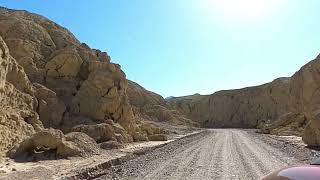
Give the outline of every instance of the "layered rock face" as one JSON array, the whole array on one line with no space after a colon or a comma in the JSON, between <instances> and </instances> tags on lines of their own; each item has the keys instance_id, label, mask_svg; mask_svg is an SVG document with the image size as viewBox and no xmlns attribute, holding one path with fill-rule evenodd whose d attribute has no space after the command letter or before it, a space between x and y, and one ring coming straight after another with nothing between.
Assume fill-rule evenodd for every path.
<instances>
[{"instance_id":1,"label":"layered rock face","mask_svg":"<svg viewBox=\"0 0 320 180\"><path fill-rule=\"evenodd\" d=\"M125 92L127 84L125 74L121 71L120 66L110 62L110 57L105 53L95 50L90 49L87 45L79 43L70 32L56 24L40 16L28 13L24 11L14 11L2 9L0 15L0 20L1 30L0 34L7 43L12 55L25 70L31 82L35 83L36 95L39 102L38 106L40 118L43 122L45 127L59 127L67 125L71 128L73 119L82 116L94 120L112 119L126 127L128 130L132 129L129 122L132 114L126 100Z\"/></svg>"},{"instance_id":2,"label":"layered rock face","mask_svg":"<svg viewBox=\"0 0 320 180\"><path fill-rule=\"evenodd\" d=\"M78 155L85 156L89 154L99 153L99 148L93 148L98 146L94 140L88 136L82 133L70 133L65 136L61 131L53 129L48 130L44 129L43 124L39 119L39 116L36 109L40 106L35 94L38 92L37 97L44 95L38 91L39 84L32 85L23 69L10 54L7 46L0 35L0 118L0 136L1 140L0 147L0 157L6 154L13 158L19 157L27 155L34 160L34 152L37 151L50 152L61 157L73 156ZM44 155L41 153L35 153L39 155Z\"/></svg>"},{"instance_id":3,"label":"layered rock face","mask_svg":"<svg viewBox=\"0 0 320 180\"><path fill-rule=\"evenodd\" d=\"M270 83L259 86L235 90L221 91L210 95L204 96L198 95L174 98L170 98L169 102L171 106L186 114L188 118L195 120L205 127L230 127L261 128L261 132L284 135L296 135L303 136L303 140L310 145L320 145L320 117L319 113L320 99L320 57L318 57L304 66L290 78L280 78Z\"/></svg>"},{"instance_id":4,"label":"layered rock face","mask_svg":"<svg viewBox=\"0 0 320 180\"><path fill-rule=\"evenodd\" d=\"M290 82L290 78L280 78L271 83L260 86L247 88L236 90L220 91L213 94L205 96L197 95L176 98L172 98L168 101L174 108L178 109L192 119L195 120L205 127L247 127L251 128L257 126L259 120L265 120L274 119L288 111L289 88Z\"/></svg>"},{"instance_id":5,"label":"layered rock face","mask_svg":"<svg viewBox=\"0 0 320 180\"><path fill-rule=\"evenodd\" d=\"M34 107L37 103L37 102L33 95L34 90L31 83L28 79L22 67L18 65L14 58L9 54L9 50L2 38L0 36L0 140L1 138L0 147L0 156L10 148L27 136L30 136L38 130L42 129L42 124L37 113L34 111Z\"/></svg>"},{"instance_id":6,"label":"layered rock face","mask_svg":"<svg viewBox=\"0 0 320 180\"><path fill-rule=\"evenodd\" d=\"M123 143L135 141L146 140L153 135L163 135L164 130L144 122L144 119L134 115L127 95L128 81L119 64L110 63L110 58L107 53L92 49L85 44L78 41L71 32L55 23L41 16L24 11L19 11L0 8L0 21L1 51L1 77L0 88L1 96L0 115L1 119L0 128L1 141L0 150L2 154L24 139L20 147L15 147L13 152L18 152L22 149L30 151L35 150L42 146L58 149L62 147L75 147L72 152L81 152L76 150L80 145L68 146L68 133L84 133L90 136L79 135L84 139L80 141L75 138L70 139L79 142L91 142L90 137L97 142L112 141ZM39 142L42 136L47 136L50 142L56 142L50 145ZM46 128L55 128L47 133Z\"/></svg>"},{"instance_id":7,"label":"layered rock face","mask_svg":"<svg viewBox=\"0 0 320 180\"><path fill-rule=\"evenodd\" d=\"M316 59L310 62L301 68L292 78L291 90L292 94L290 102L295 110L304 114L308 120L308 123L303 133L303 139L308 145L315 146L320 145L320 118L319 114L320 104L320 55Z\"/></svg>"}]
</instances>

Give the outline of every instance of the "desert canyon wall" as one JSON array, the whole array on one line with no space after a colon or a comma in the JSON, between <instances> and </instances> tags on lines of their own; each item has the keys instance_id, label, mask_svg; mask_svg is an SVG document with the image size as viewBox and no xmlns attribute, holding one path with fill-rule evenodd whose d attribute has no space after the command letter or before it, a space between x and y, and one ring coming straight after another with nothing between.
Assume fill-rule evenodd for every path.
<instances>
[{"instance_id":1,"label":"desert canyon wall","mask_svg":"<svg viewBox=\"0 0 320 180\"><path fill-rule=\"evenodd\" d=\"M196 121L204 127L225 127L230 128L234 127L255 128L261 128L261 132L285 135L302 135L305 142L310 145L320 145L320 139L319 133L320 123L319 115L320 101L320 56L305 65L290 78L279 78L270 83L259 86L233 90L220 91L210 95L197 95L182 97L170 98L169 103L173 107L184 113L187 117Z\"/></svg>"},{"instance_id":2,"label":"desert canyon wall","mask_svg":"<svg viewBox=\"0 0 320 180\"><path fill-rule=\"evenodd\" d=\"M202 95L196 95L183 97L173 98L169 101L171 105L188 115L188 117L198 122L205 127L220 127L224 128L241 127L245 127L252 128L257 126L258 120L269 119L274 119L288 110L288 102L286 102L289 96L289 85L290 79L286 78L280 78L271 83L260 86L247 88L236 90L219 91L211 95L200 96Z\"/></svg>"},{"instance_id":3,"label":"desert canyon wall","mask_svg":"<svg viewBox=\"0 0 320 180\"><path fill-rule=\"evenodd\" d=\"M136 83L128 80L118 64L112 63L109 55L96 49L92 49L84 43L79 42L71 32L46 18L26 11L11 10L6 8L0 8L0 139L0 156L7 155L14 157L24 153L47 149L55 150L60 156L86 155L93 153L98 153L99 144L111 141L121 143L136 141L157 140L165 140L165 130L149 122L164 122L177 125L211 127L228 128L260 128L260 132L287 135L301 135L306 143L310 145L320 145L320 56L304 66L290 78L279 78L270 83L259 86L241 89L220 91L210 95L195 95L183 97L177 97L166 100L159 95L145 89Z\"/></svg>"},{"instance_id":4,"label":"desert canyon wall","mask_svg":"<svg viewBox=\"0 0 320 180\"><path fill-rule=\"evenodd\" d=\"M98 143L109 141L114 141L122 143L152 139L165 139L164 130L146 122L143 116L139 115L140 110L135 108L135 114L129 101L128 96L132 92L127 92L129 84L124 73L121 69L120 65L112 63L107 53L91 48L87 45L78 41L71 32L42 16L24 11L0 8L1 80L0 87L1 95L0 116L1 120L0 127L1 142L0 147L0 155L7 153L11 148L16 154L22 151L31 151L43 147L60 150L66 156L66 147L71 148L81 149L81 144L75 144L71 147L69 140L75 140L77 136L83 139L76 142L84 141ZM165 108L164 112L170 115L172 111ZM149 113L148 118L154 120L153 115ZM178 123L185 124L181 118ZM160 105L162 102L154 102ZM68 154L75 154L74 151Z\"/></svg>"}]
</instances>

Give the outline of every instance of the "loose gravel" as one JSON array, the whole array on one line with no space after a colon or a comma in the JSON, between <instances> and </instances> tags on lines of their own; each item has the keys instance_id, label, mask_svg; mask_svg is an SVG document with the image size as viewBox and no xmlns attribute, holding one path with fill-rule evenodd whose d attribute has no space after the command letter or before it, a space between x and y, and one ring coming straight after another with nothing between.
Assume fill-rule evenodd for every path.
<instances>
[{"instance_id":1,"label":"loose gravel","mask_svg":"<svg viewBox=\"0 0 320 180\"><path fill-rule=\"evenodd\" d=\"M271 172L280 168L292 165L304 163L318 156L318 151L305 148L302 143L297 143L280 137L257 134L253 130L231 129L216 129L203 132L199 134L177 140L162 147L145 153L120 165L114 166L103 171L103 175L97 179L247 179L258 179Z\"/></svg>"}]
</instances>

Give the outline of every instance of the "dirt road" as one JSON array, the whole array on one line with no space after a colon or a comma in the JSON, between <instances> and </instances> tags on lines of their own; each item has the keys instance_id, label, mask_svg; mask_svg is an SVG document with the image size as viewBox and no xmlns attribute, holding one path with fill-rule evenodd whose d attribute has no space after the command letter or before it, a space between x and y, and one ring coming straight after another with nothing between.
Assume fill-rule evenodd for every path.
<instances>
[{"instance_id":1,"label":"dirt road","mask_svg":"<svg viewBox=\"0 0 320 180\"><path fill-rule=\"evenodd\" d=\"M148 153L114 168L106 171L100 179L229 179L258 179L276 169L292 164L299 163L295 159L290 157L277 149L265 143L252 135L245 130L231 129L219 129L215 130L210 130L205 133L178 141Z\"/></svg>"}]
</instances>

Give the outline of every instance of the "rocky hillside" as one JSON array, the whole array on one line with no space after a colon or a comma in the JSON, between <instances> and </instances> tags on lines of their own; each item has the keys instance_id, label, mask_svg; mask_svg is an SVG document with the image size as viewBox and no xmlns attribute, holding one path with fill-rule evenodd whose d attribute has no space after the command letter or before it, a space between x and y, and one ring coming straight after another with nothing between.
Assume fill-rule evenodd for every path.
<instances>
[{"instance_id":1,"label":"rocky hillside","mask_svg":"<svg viewBox=\"0 0 320 180\"><path fill-rule=\"evenodd\" d=\"M0 152L2 153L6 151L16 143L21 142L22 137L29 136L35 133L35 131L42 129L42 123L39 121L38 114L33 111L33 108L35 104L35 101L33 97L33 90L31 82L28 79L22 67L18 65L14 58L10 56L8 48L4 42L2 38L0 38L0 103L0 136L1 140L0 147Z\"/></svg>"},{"instance_id":2,"label":"rocky hillside","mask_svg":"<svg viewBox=\"0 0 320 180\"><path fill-rule=\"evenodd\" d=\"M24 11L20 11L0 8L0 37L1 56L0 109L0 136L2 141L0 145L0 156L12 149L9 153L14 156L25 151L32 152L40 150L56 150L61 155L74 155L89 149L84 149L83 143L91 143L93 148L95 143L102 143L108 141L115 141L121 143L153 139L164 139L163 130L145 122L145 117L151 120L157 119L162 122L167 116L175 121L186 124L184 120L191 122L187 119L182 119L165 107L162 97L148 93L142 88L133 88L132 83L128 84L125 74L121 69L120 65L112 63L107 53L91 48L87 45L78 41L71 32L44 17ZM158 105L164 109L147 112L142 108L147 104ZM19 147L18 142L22 142Z\"/></svg>"},{"instance_id":3,"label":"rocky hillside","mask_svg":"<svg viewBox=\"0 0 320 180\"><path fill-rule=\"evenodd\" d=\"M279 78L270 83L259 86L234 90L220 91L210 95L200 95L172 98L169 101L170 105L187 115L187 117L195 120L205 127L230 127L261 128L261 132L285 135L303 135L303 140L310 145L320 145L320 121L319 117L320 101L320 57L318 57L304 66L290 78Z\"/></svg>"},{"instance_id":4,"label":"rocky hillside","mask_svg":"<svg viewBox=\"0 0 320 180\"><path fill-rule=\"evenodd\" d=\"M290 78L280 78L271 83L260 86L234 90L220 91L210 95L201 96L196 94L196 95L174 98L169 101L175 108L188 115L188 117L198 122L205 127L247 127L252 128L257 126L259 120L275 119L284 113L288 111L289 86L290 82Z\"/></svg>"},{"instance_id":5,"label":"rocky hillside","mask_svg":"<svg viewBox=\"0 0 320 180\"><path fill-rule=\"evenodd\" d=\"M141 119L157 122L167 122L173 125L199 126L199 124L187 118L180 112L170 106L163 97L153 92L147 90L142 87L133 81L129 81L129 85L127 91L128 96L130 104L133 108L134 115L143 118Z\"/></svg>"}]
</instances>

